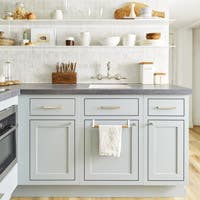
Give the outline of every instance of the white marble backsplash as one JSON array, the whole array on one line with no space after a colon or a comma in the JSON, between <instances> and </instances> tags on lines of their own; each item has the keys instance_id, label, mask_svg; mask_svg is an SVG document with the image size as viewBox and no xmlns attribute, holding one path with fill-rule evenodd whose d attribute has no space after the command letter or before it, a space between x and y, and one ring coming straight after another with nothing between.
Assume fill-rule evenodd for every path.
<instances>
[{"instance_id":1,"label":"white marble backsplash","mask_svg":"<svg viewBox=\"0 0 200 200\"><path fill-rule=\"evenodd\" d=\"M127 80L123 80L123 82L131 82L138 83L139 79L139 67L138 62L143 61L151 61L153 60L158 71L166 71L168 64L168 59L163 59L168 56L168 49L162 49L158 48L153 50L150 48L145 49L141 48L135 49L128 48L128 50L125 48L120 49L106 48L105 49L101 48L82 48L62 49L64 48L56 49L45 49L38 49L20 50L14 51L8 50L0 51L0 63L2 69L3 62L8 60L14 63L13 68L13 78L18 79L24 82L43 82L47 83L51 82L51 72L55 70L55 66L57 61L64 62L72 61L77 62L78 82L88 82L95 81L90 79L90 77L100 73L106 74L106 63L111 60L111 73L116 74L118 73L128 78Z\"/></svg>"}]
</instances>

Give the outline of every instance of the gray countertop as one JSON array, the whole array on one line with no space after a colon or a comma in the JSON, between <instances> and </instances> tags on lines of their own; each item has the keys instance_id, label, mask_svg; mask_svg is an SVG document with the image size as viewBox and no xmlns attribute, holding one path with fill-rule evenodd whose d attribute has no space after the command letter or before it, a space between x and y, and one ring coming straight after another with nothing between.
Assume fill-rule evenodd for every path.
<instances>
[{"instance_id":1,"label":"gray countertop","mask_svg":"<svg viewBox=\"0 0 200 200\"><path fill-rule=\"evenodd\" d=\"M130 88L128 89L89 89L89 84L66 85L59 85L35 83L36 84L32 83L28 84L22 84L18 86L14 86L6 87L4 87L9 89L9 90L0 94L0 101L5 100L5 99L19 95L48 95L52 94L61 95L67 94L76 95L110 95L188 95L192 94L192 90L187 88L171 85L151 85L133 84L129 84Z\"/></svg>"}]
</instances>

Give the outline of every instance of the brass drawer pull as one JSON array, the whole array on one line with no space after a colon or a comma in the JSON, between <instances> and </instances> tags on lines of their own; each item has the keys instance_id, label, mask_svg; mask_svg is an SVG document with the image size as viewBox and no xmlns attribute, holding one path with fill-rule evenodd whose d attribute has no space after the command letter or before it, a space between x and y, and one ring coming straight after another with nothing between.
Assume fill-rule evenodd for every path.
<instances>
[{"instance_id":1,"label":"brass drawer pull","mask_svg":"<svg viewBox=\"0 0 200 200\"><path fill-rule=\"evenodd\" d=\"M162 107L156 106L155 109L160 110L176 110L176 107Z\"/></svg>"},{"instance_id":2,"label":"brass drawer pull","mask_svg":"<svg viewBox=\"0 0 200 200\"><path fill-rule=\"evenodd\" d=\"M101 106L100 109L105 110L117 110L121 108L120 106Z\"/></svg>"},{"instance_id":3,"label":"brass drawer pull","mask_svg":"<svg viewBox=\"0 0 200 200\"><path fill-rule=\"evenodd\" d=\"M4 195L3 193L0 193L0 199L2 199Z\"/></svg>"},{"instance_id":4,"label":"brass drawer pull","mask_svg":"<svg viewBox=\"0 0 200 200\"><path fill-rule=\"evenodd\" d=\"M55 109L60 110L64 108L61 106L43 106L39 107L40 109L47 110L57 110Z\"/></svg>"}]
</instances>

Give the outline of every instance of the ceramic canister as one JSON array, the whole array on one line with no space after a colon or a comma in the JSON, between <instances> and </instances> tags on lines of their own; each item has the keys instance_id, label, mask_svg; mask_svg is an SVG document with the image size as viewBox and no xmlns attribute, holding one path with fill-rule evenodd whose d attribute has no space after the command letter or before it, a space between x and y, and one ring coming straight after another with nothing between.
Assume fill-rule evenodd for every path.
<instances>
[{"instance_id":1,"label":"ceramic canister","mask_svg":"<svg viewBox=\"0 0 200 200\"><path fill-rule=\"evenodd\" d=\"M152 9L149 7L144 7L146 8L142 8L140 11L140 17L152 17Z\"/></svg>"},{"instance_id":2,"label":"ceramic canister","mask_svg":"<svg viewBox=\"0 0 200 200\"><path fill-rule=\"evenodd\" d=\"M128 35L124 35L122 39L123 46L135 46L136 40L136 35L134 34L126 34Z\"/></svg>"},{"instance_id":3,"label":"ceramic canister","mask_svg":"<svg viewBox=\"0 0 200 200\"><path fill-rule=\"evenodd\" d=\"M90 46L91 40L91 36L90 32L81 32L80 35L80 45L83 46Z\"/></svg>"},{"instance_id":4,"label":"ceramic canister","mask_svg":"<svg viewBox=\"0 0 200 200\"><path fill-rule=\"evenodd\" d=\"M53 14L53 18L57 20L63 20L63 14L62 10L55 10Z\"/></svg>"}]
</instances>

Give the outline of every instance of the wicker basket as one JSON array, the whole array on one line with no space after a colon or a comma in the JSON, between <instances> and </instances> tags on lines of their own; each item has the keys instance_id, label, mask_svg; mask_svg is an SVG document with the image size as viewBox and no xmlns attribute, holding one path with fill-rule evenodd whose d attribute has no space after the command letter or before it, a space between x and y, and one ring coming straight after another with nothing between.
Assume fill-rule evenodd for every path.
<instances>
[{"instance_id":1,"label":"wicker basket","mask_svg":"<svg viewBox=\"0 0 200 200\"><path fill-rule=\"evenodd\" d=\"M15 40L7 38L0 38L0 46L11 46L15 45Z\"/></svg>"},{"instance_id":2,"label":"wicker basket","mask_svg":"<svg viewBox=\"0 0 200 200\"><path fill-rule=\"evenodd\" d=\"M7 38L3 37L4 32L0 31L0 46L11 46L15 45L15 40L10 38Z\"/></svg>"}]
</instances>

